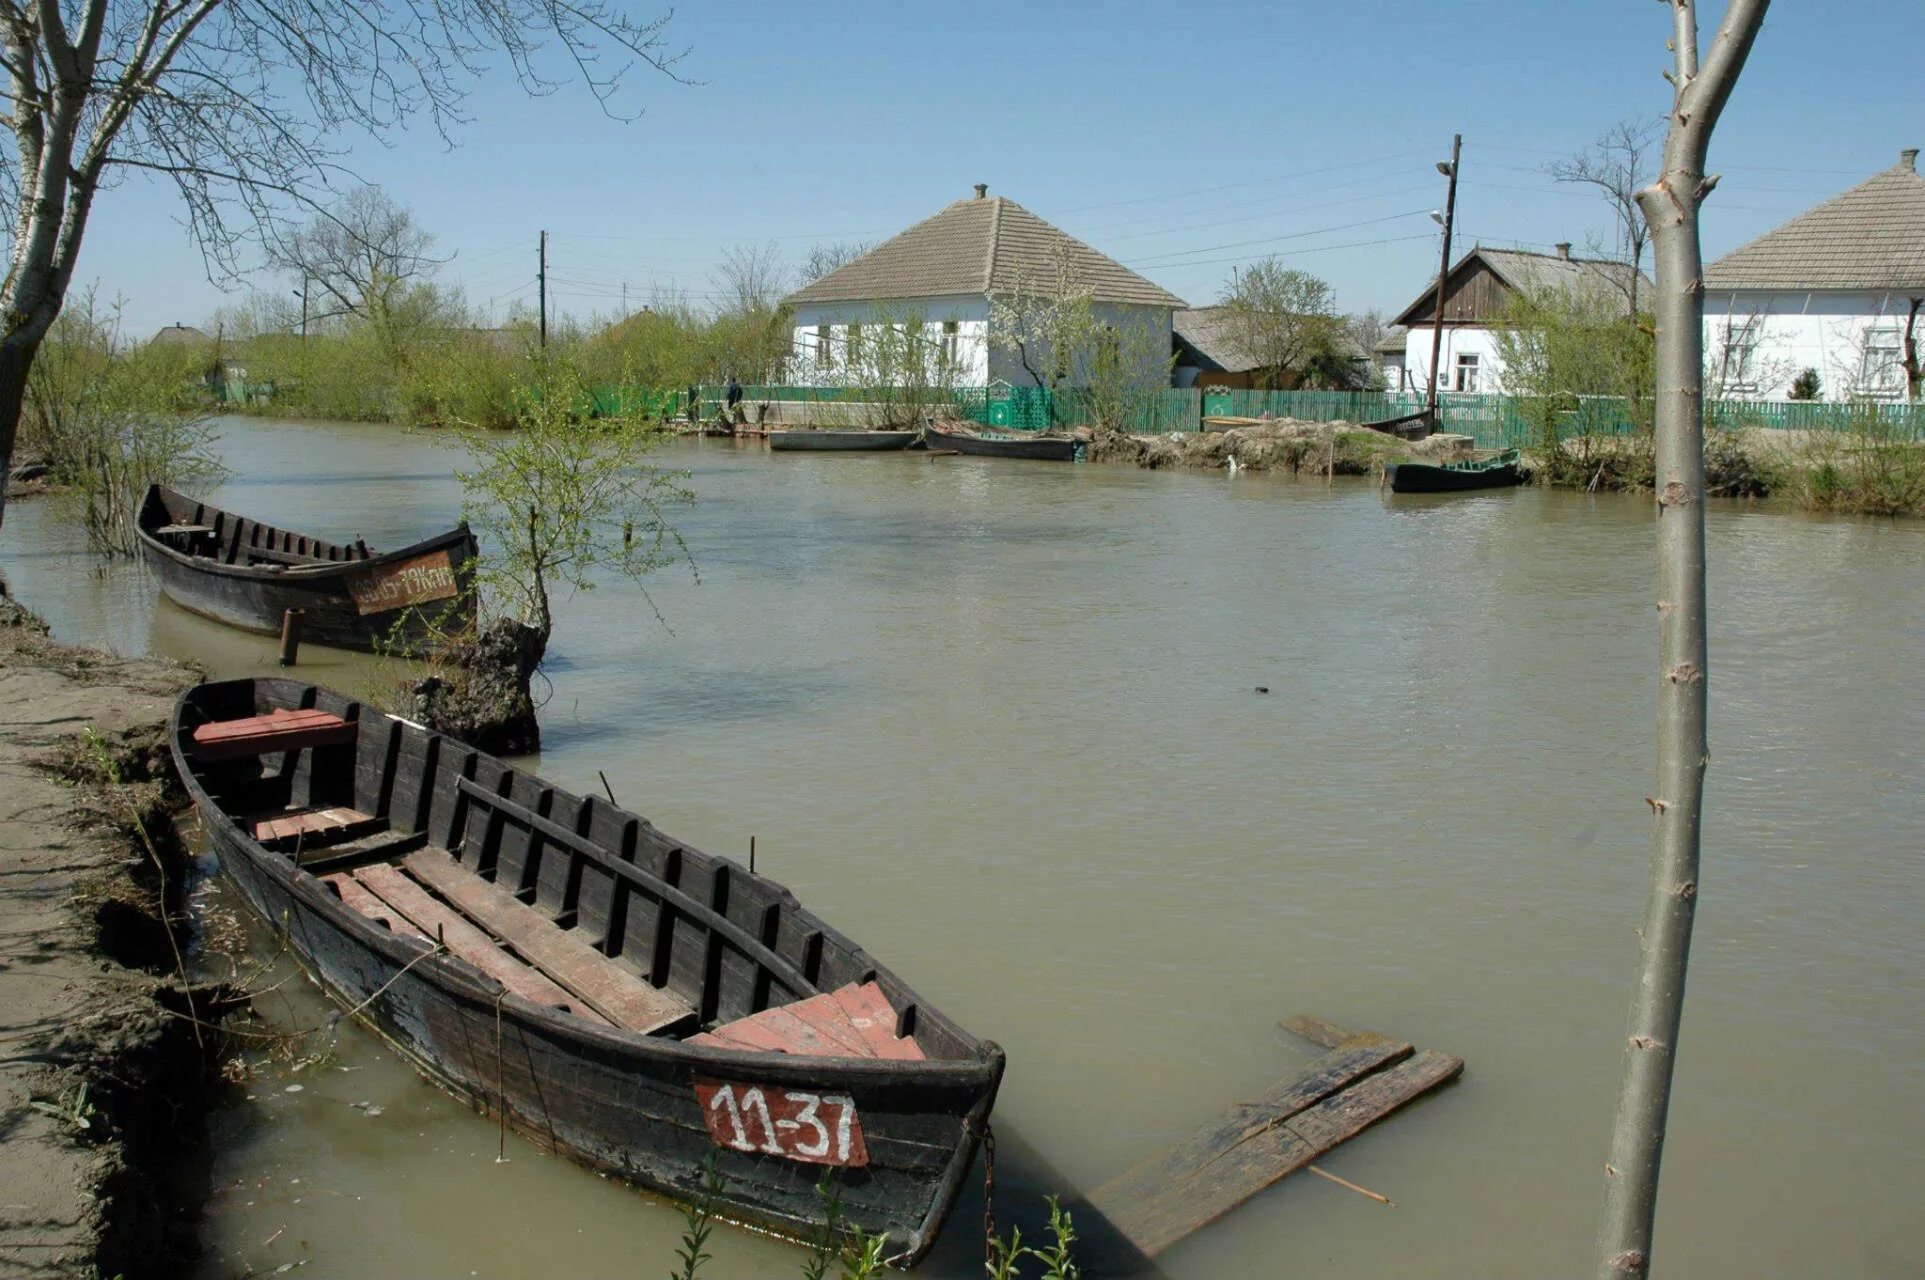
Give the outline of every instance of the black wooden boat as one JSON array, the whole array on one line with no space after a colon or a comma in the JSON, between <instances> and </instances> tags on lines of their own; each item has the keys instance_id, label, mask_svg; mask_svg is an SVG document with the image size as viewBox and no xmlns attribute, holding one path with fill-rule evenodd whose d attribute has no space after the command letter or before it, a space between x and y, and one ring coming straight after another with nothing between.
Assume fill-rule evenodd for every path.
<instances>
[{"instance_id":1,"label":"black wooden boat","mask_svg":"<svg viewBox=\"0 0 1925 1280\"><path fill-rule=\"evenodd\" d=\"M367 651L395 639L419 639L431 629L458 630L473 620L473 594L470 587L476 544L465 523L447 532L392 552L377 553L358 541L348 546L274 527L235 514L156 484L149 488L138 513L137 532L146 560L156 570L164 594L186 609L236 627L268 633L279 632L285 609L304 609L302 637L309 642Z\"/></svg>"},{"instance_id":2,"label":"black wooden boat","mask_svg":"<svg viewBox=\"0 0 1925 1280\"><path fill-rule=\"evenodd\" d=\"M827 428L790 428L770 431L768 435L770 449L780 451L896 451L908 449L920 434L914 430L847 430Z\"/></svg>"},{"instance_id":3,"label":"black wooden boat","mask_svg":"<svg viewBox=\"0 0 1925 1280\"><path fill-rule=\"evenodd\" d=\"M1086 452L1085 442L1073 436L1049 436L1030 433L1016 434L981 432L954 427L944 428L931 424L925 431L927 446L934 450L949 450L970 455L1054 461L1075 461Z\"/></svg>"},{"instance_id":4,"label":"black wooden boat","mask_svg":"<svg viewBox=\"0 0 1925 1280\"><path fill-rule=\"evenodd\" d=\"M888 1236L888 1255L907 1266L929 1250L967 1177L1005 1066L1002 1049L962 1030L854 943L813 916L781 885L665 836L650 823L593 796L578 797L444 737L331 692L281 678L202 683L179 699L171 726L174 757L221 865L322 987L373 1027L426 1075L481 1110L497 1110L538 1143L673 1198L699 1196L708 1158L726 1179L719 1216L790 1236L820 1229L818 1180L834 1168L849 1222Z\"/></svg>"},{"instance_id":5,"label":"black wooden boat","mask_svg":"<svg viewBox=\"0 0 1925 1280\"><path fill-rule=\"evenodd\" d=\"M1436 464L1407 461L1393 464L1386 468L1388 482L1393 493L1437 493L1511 487L1524 482L1519 466L1519 450L1508 449L1489 459Z\"/></svg>"}]
</instances>

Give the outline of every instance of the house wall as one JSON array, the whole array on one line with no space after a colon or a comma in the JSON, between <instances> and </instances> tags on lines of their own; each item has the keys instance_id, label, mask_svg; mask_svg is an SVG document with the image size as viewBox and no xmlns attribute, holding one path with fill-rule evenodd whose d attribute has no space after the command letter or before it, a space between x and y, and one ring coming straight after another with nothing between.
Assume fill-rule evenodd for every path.
<instances>
[{"instance_id":1,"label":"house wall","mask_svg":"<svg viewBox=\"0 0 1925 1280\"><path fill-rule=\"evenodd\" d=\"M851 372L847 355L850 324L859 326L863 335L859 351L887 324L899 329L914 319L921 319L932 340L940 340L942 324L953 321L958 324L956 361L951 380L955 386L983 386L990 380L987 340L988 304L984 297L953 296L898 301L874 301L797 305L795 313L788 381L794 385L841 386L864 381L861 371ZM825 325L830 358L826 365L818 356Z\"/></svg>"},{"instance_id":2,"label":"house wall","mask_svg":"<svg viewBox=\"0 0 1925 1280\"><path fill-rule=\"evenodd\" d=\"M1806 367L1819 371L1821 398L1834 401L1866 396L1888 399L1902 398L1905 385L1898 354L1908 308L1908 295L1881 292L1707 290L1705 304L1706 394L1779 400L1788 396L1792 382ZM1925 315L1920 315L1919 338L1925 343Z\"/></svg>"},{"instance_id":3,"label":"house wall","mask_svg":"<svg viewBox=\"0 0 1925 1280\"><path fill-rule=\"evenodd\" d=\"M1173 383L1175 378L1160 367L1172 350L1172 308L1132 304L1097 303L1092 306L1092 317L1100 324L1110 325L1124 332L1132 332L1140 327L1146 332L1142 343L1131 342L1146 349L1148 362L1159 367L1145 370L1146 376ZM1013 387L1032 387L1038 383L1013 350L991 349L988 360L988 379L1006 381ZM1087 352L1076 361L1066 382L1072 385L1087 382ZM1050 363L1049 352L1045 349L1031 354L1031 364L1047 373Z\"/></svg>"},{"instance_id":4,"label":"house wall","mask_svg":"<svg viewBox=\"0 0 1925 1280\"><path fill-rule=\"evenodd\" d=\"M1439 360L1443 374L1439 382L1440 392L1458 391L1454 375L1459 355L1476 355L1478 363L1477 393L1488 394L1502 393L1503 366L1494 330L1483 326L1445 324ZM1429 375L1433 325L1411 324L1404 359L1405 375L1410 387L1420 393L1426 388Z\"/></svg>"}]
</instances>

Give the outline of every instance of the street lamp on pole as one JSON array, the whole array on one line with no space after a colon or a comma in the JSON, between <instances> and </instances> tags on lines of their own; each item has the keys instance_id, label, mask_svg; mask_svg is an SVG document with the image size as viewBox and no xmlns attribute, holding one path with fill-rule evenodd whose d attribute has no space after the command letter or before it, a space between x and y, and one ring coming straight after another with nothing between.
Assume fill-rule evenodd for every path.
<instances>
[{"instance_id":1,"label":"street lamp on pole","mask_svg":"<svg viewBox=\"0 0 1925 1280\"><path fill-rule=\"evenodd\" d=\"M1448 177L1447 200L1442 216L1433 210L1431 217L1443 227L1443 236L1440 266L1437 279L1431 355L1427 387L1426 412L1429 429L1435 431L1438 424L1438 383L1442 333L1445 311L1445 287L1450 264L1450 256L1461 147L1461 135L1454 135L1450 161L1437 163L1438 172Z\"/></svg>"}]
</instances>

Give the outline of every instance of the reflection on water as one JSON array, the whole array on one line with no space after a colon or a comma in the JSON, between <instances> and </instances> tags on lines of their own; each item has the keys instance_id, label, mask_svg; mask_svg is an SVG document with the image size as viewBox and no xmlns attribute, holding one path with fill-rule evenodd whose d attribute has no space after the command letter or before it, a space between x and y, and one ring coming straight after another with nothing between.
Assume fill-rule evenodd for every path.
<instances>
[{"instance_id":1,"label":"reflection on water","mask_svg":"<svg viewBox=\"0 0 1925 1280\"><path fill-rule=\"evenodd\" d=\"M1171 1276L1333 1275L1542 1277L1587 1265L1641 912L1655 658L1649 501L1528 491L1452 500L1390 498L1368 485L897 456L774 456L706 441L672 448L700 499L680 520L702 574L663 573L650 587L668 625L615 583L568 602L559 621L541 771L575 791L599 790L601 768L622 800L698 846L741 855L755 835L760 865L1011 1057L997 1120L1006 1193L1082 1192L1313 1056L1275 1026L1294 1011L1382 1029L1465 1057L1465 1079L1323 1162L1398 1201L1394 1212L1322 1181L1292 1179L1167 1256ZM1912 1275L1925 1271L1925 1181L1924 812L1916 801L1925 702L1925 525L1835 521L1720 505L1711 509L1713 749L1698 946L1669 1147L1659 1250L1674 1275ZM227 1117L209 1276L312 1258L304 1274L534 1275L647 1273L669 1266L679 1221L671 1210L516 1144L495 1164L496 1134L348 1029L330 1068L263 1084ZM385 427L232 425L223 504L284 524L396 546L448 525L460 506L445 450ZM42 506L9 510L0 567L64 637L192 657L222 674L271 669L274 645L160 606L133 567L96 574ZM793 1276L798 1254L731 1231L716 1237L714 1276ZM974 1200L964 1202L929 1272L975 1275ZM369 659L306 648L301 672L351 689L378 674Z\"/></svg>"}]
</instances>

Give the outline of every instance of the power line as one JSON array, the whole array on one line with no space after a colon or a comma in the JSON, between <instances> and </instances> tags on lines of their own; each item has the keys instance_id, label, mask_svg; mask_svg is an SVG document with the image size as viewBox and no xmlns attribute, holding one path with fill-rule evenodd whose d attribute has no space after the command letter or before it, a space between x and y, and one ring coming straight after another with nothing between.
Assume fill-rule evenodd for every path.
<instances>
[{"instance_id":1,"label":"power line","mask_svg":"<svg viewBox=\"0 0 1925 1280\"><path fill-rule=\"evenodd\" d=\"M1189 265L1181 262L1163 262L1164 259L1186 257L1196 254L1215 252L1221 250L1269 244L1385 223L1428 213L1428 209L1415 209L1380 217L1278 236L1214 245L1186 251L1125 260L1126 264L1144 264L1174 266Z\"/></svg>"}]
</instances>

